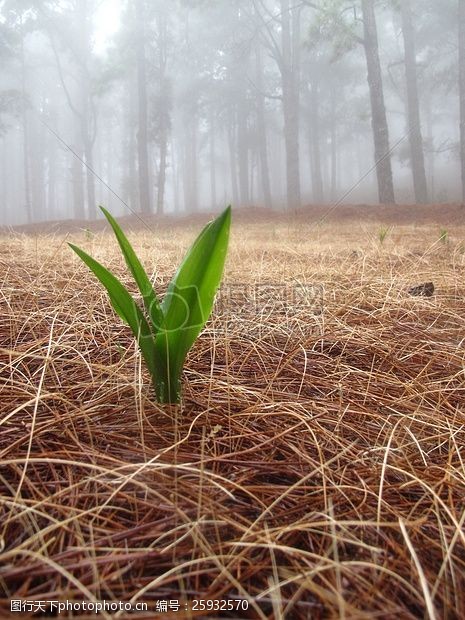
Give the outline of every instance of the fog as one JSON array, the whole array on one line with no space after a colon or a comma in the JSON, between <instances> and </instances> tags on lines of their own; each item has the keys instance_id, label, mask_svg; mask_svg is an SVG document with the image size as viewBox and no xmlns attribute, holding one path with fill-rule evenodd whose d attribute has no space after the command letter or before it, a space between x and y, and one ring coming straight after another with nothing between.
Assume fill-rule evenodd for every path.
<instances>
[{"instance_id":1,"label":"fog","mask_svg":"<svg viewBox=\"0 0 465 620\"><path fill-rule=\"evenodd\" d=\"M465 168L465 9L463 0L171 0L5 0L0 3L0 153L0 225L11 225L72 218L81 220L99 218L98 205L103 204L114 214L180 214L223 209L226 205L291 210L311 203L366 202L397 203L463 201L462 172Z\"/></svg>"}]
</instances>

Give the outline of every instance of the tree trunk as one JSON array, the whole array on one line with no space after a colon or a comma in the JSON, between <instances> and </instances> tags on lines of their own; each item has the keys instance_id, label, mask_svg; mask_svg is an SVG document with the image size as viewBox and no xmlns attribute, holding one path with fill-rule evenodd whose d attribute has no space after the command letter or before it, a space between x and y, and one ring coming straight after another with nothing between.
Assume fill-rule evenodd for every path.
<instances>
[{"instance_id":1,"label":"tree trunk","mask_svg":"<svg viewBox=\"0 0 465 620\"><path fill-rule=\"evenodd\" d=\"M213 110L213 106L210 110L210 135L209 133L210 143L209 145L210 149L210 182L211 204L212 209L215 210L217 206L216 174L216 136L215 132L216 128L215 123L214 108Z\"/></svg>"},{"instance_id":2,"label":"tree trunk","mask_svg":"<svg viewBox=\"0 0 465 620\"><path fill-rule=\"evenodd\" d=\"M127 151L125 154L125 160L127 163L128 185L127 194L128 198L128 202L132 209L137 209L138 197L138 173L136 164L138 155L136 141L135 129L137 125L136 110L136 85L135 80L131 78L128 85L129 93L127 127Z\"/></svg>"},{"instance_id":3,"label":"tree trunk","mask_svg":"<svg viewBox=\"0 0 465 620\"><path fill-rule=\"evenodd\" d=\"M75 218L81 220L85 219L84 200L83 173L81 161L83 157L80 132L76 131L77 135L76 143L73 147L73 151L76 153L77 157L71 154L72 166L73 202L73 210Z\"/></svg>"},{"instance_id":4,"label":"tree trunk","mask_svg":"<svg viewBox=\"0 0 465 620\"><path fill-rule=\"evenodd\" d=\"M8 168L9 158L11 154L9 151L6 137L2 135L1 142L1 176L0 217L0 222L4 225L9 223L9 190L10 186L9 182L9 173Z\"/></svg>"},{"instance_id":5,"label":"tree trunk","mask_svg":"<svg viewBox=\"0 0 465 620\"><path fill-rule=\"evenodd\" d=\"M239 172L239 182L240 200L241 206L245 206L249 205L249 161L248 128L248 119L246 95L244 91L241 95L241 99L238 104L237 117L238 121L237 142L237 156Z\"/></svg>"},{"instance_id":6,"label":"tree trunk","mask_svg":"<svg viewBox=\"0 0 465 620\"><path fill-rule=\"evenodd\" d=\"M230 108L228 131L228 144L230 165L231 183L231 188L234 205L237 205L239 201L239 194L237 176L236 142L236 121L235 106L231 105Z\"/></svg>"},{"instance_id":7,"label":"tree trunk","mask_svg":"<svg viewBox=\"0 0 465 620\"><path fill-rule=\"evenodd\" d=\"M198 212L198 166L197 155L198 129L197 106L194 102L190 109L186 110L185 117L184 157L183 175L184 203L184 208L187 213Z\"/></svg>"},{"instance_id":8,"label":"tree trunk","mask_svg":"<svg viewBox=\"0 0 465 620\"><path fill-rule=\"evenodd\" d=\"M34 163L30 170L30 181L32 210L34 214L35 221L43 220L47 220L46 205L46 198L45 157L44 155L45 151L43 125L36 119L31 119L30 128L29 157Z\"/></svg>"},{"instance_id":9,"label":"tree trunk","mask_svg":"<svg viewBox=\"0 0 465 620\"><path fill-rule=\"evenodd\" d=\"M282 81L282 90L284 125L284 132L286 155L287 202L289 208L299 208L301 203L299 144L299 75L298 56L296 52L300 45L300 32L298 26L299 21L295 17L295 12L291 23L291 9L289 0L281 0L282 52L282 57L280 65ZM295 6L292 11L300 11Z\"/></svg>"},{"instance_id":10,"label":"tree trunk","mask_svg":"<svg viewBox=\"0 0 465 620\"><path fill-rule=\"evenodd\" d=\"M460 145L461 167L462 191L462 202L465 206L465 0L458 0L458 15L459 37L459 89L460 111Z\"/></svg>"},{"instance_id":11,"label":"tree trunk","mask_svg":"<svg viewBox=\"0 0 465 620\"><path fill-rule=\"evenodd\" d=\"M24 47L23 18L21 14L20 23L20 47L21 69L21 116L23 132L23 167L24 189L24 202L27 220L28 224L32 222L32 213L31 200L30 181L29 158L29 137L27 111L26 94L26 73Z\"/></svg>"},{"instance_id":12,"label":"tree trunk","mask_svg":"<svg viewBox=\"0 0 465 620\"><path fill-rule=\"evenodd\" d=\"M90 219L96 219L97 215L96 209L95 186L93 167L93 145L91 140L87 134L84 140L84 152L86 164L86 183L87 195L88 217Z\"/></svg>"},{"instance_id":13,"label":"tree trunk","mask_svg":"<svg viewBox=\"0 0 465 620\"><path fill-rule=\"evenodd\" d=\"M434 144L433 121L433 103L431 93L429 93L426 102L426 113L427 135L427 142L428 146L427 155L427 164L429 184L429 196L433 203L435 200L435 167Z\"/></svg>"},{"instance_id":14,"label":"tree trunk","mask_svg":"<svg viewBox=\"0 0 465 620\"><path fill-rule=\"evenodd\" d=\"M136 49L137 71L138 111L138 126L137 137L138 159L139 194L140 210L144 213L151 213L150 194L149 169L148 162L148 124L147 101L147 88L145 44L144 10L145 4L144 0L134 0L135 4L137 39Z\"/></svg>"},{"instance_id":15,"label":"tree trunk","mask_svg":"<svg viewBox=\"0 0 465 620\"><path fill-rule=\"evenodd\" d=\"M334 82L331 85L331 90L330 94L331 98L331 129L330 131L331 137L331 188L330 193L332 202L335 202L337 198L338 185L337 154L337 128L336 123L337 119L336 108L337 103L336 96L336 90Z\"/></svg>"},{"instance_id":16,"label":"tree trunk","mask_svg":"<svg viewBox=\"0 0 465 620\"><path fill-rule=\"evenodd\" d=\"M192 209L194 212L199 210L198 185L198 124L197 109L191 118L192 125L190 157L191 190L192 198Z\"/></svg>"},{"instance_id":17,"label":"tree trunk","mask_svg":"<svg viewBox=\"0 0 465 620\"><path fill-rule=\"evenodd\" d=\"M47 191L46 195L47 205L46 209L48 218L52 220L56 218L56 195L57 173L57 162L58 158L57 145L57 141L53 135L49 134L46 140L47 159L46 160L46 183ZM53 111L48 110L49 118L52 126L56 126L56 116Z\"/></svg>"},{"instance_id":18,"label":"tree trunk","mask_svg":"<svg viewBox=\"0 0 465 620\"><path fill-rule=\"evenodd\" d=\"M416 203L424 204L428 200L422 135L420 123L420 113L417 80L416 58L414 32L412 21L411 3L410 0L404 0L400 3L401 11L403 37L404 41L407 94L408 122L411 161L415 198Z\"/></svg>"},{"instance_id":19,"label":"tree trunk","mask_svg":"<svg viewBox=\"0 0 465 620\"><path fill-rule=\"evenodd\" d=\"M91 36L90 27L90 12L87 0L80 0L79 4L80 8L80 34L82 38L82 50L83 56L81 60L81 82L80 87L82 100L81 101L81 116L82 138L86 167L87 215L89 219L97 219L96 208L95 187L93 155L93 145L95 140L96 120L93 116L91 86L89 73Z\"/></svg>"},{"instance_id":20,"label":"tree trunk","mask_svg":"<svg viewBox=\"0 0 465 620\"><path fill-rule=\"evenodd\" d=\"M249 160L250 164L249 171L249 181L250 179L249 188L249 204L253 205L256 204L255 195L255 180L257 169L257 153L255 148L250 148L250 155Z\"/></svg>"},{"instance_id":21,"label":"tree trunk","mask_svg":"<svg viewBox=\"0 0 465 620\"><path fill-rule=\"evenodd\" d=\"M104 178L110 187L116 186L113 182L114 154L116 150L113 138L113 132L110 122L107 127L102 127L105 137L105 141L100 140L97 145L97 152L98 170L102 173L104 170ZM98 199L98 203L106 205L109 210L113 210L116 206L119 210L120 206L115 204L114 196L109 188L106 188L105 199ZM100 196L105 191L103 187L100 187Z\"/></svg>"},{"instance_id":22,"label":"tree trunk","mask_svg":"<svg viewBox=\"0 0 465 620\"><path fill-rule=\"evenodd\" d=\"M257 93L256 99L257 121L257 130L258 146L260 166L260 173L264 202L266 208L272 208L272 202L270 181L268 157L268 152L265 113L265 103L263 91L263 67L261 55L260 44L257 44L255 48L255 74Z\"/></svg>"},{"instance_id":23,"label":"tree trunk","mask_svg":"<svg viewBox=\"0 0 465 620\"><path fill-rule=\"evenodd\" d=\"M56 150L50 145L47 161L47 218L53 220L56 216Z\"/></svg>"},{"instance_id":24,"label":"tree trunk","mask_svg":"<svg viewBox=\"0 0 465 620\"><path fill-rule=\"evenodd\" d=\"M370 95L374 149L379 198L381 204L391 204L395 203L388 129L385 106L382 79L374 5L374 0L362 0L364 35L363 40L367 66L367 76Z\"/></svg>"},{"instance_id":25,"label":"tree trunk","mask_svg":"<svg viewBox=\"0 0 465 620\"><path fill-rule=\"evenodd\" d=\"M183 204L184 212L189 212L190 189L189 166L189 135L187 131L188 129L187 119L184 124L184 129L181 141L180 148L182 160L182 182Z\"/></svg>"},{"instance_id":26,"label":"tree trunk","mask_svg":"<svg viewBox=\"0 0 465 620\"><path fill-rule=\"evenodd\" d=\"M172 133L170 142L171 164L172 177L173 185L173 204L174 212L178 213L180 209L179 201L179 154L175 145L176 144Z\"/></svg>"},{"instance_id":27,"label":"tree trunk","mask_svg":"<svg viewBox=\"0 0 465 620\"><path fill-rule=\"evenodd\" d=\"M167 77L168 39L168 24L166 12L162 8L157 16L158 42L159 86L161 95L159 98L161 119L160 123L159 152L160 159L159 163L157 179L157 214L162 215L164 211L164 207L166 183L166 175L168 144L170 125L171 83Z\"/></svg>"},{"instance_id":28,"label":"tree trunk","mask_svg":"<svg viewBox=\"0 0 465 620\"><path fill-rule=\"evenodd\" d=\"M320 133L319 129L320 125L319 114L319 88L317 83L313 82L310 86L311 108L310 118L311 130L310 137L311 141L310 146L312 155L311 159L312 165L312 174L313 200L316 204L321 204L324 200L323 182L321 164L321 156Z\"/></svg>"},{"instance_id":29,"label":"tree trunk","mask_svg":"<svg viewBox=\"0 0 465 620\"><path fill-rule=\"evenodd\" d=\"M166 171L167 155L168 145L167 130L165 125L162 130L162 134L160 140L160 160L158 174L158 179L157 183L158 187L157 196L157 215L162 215L164 211L165 188L166 182Z\"/></svg>"}]
</instances>

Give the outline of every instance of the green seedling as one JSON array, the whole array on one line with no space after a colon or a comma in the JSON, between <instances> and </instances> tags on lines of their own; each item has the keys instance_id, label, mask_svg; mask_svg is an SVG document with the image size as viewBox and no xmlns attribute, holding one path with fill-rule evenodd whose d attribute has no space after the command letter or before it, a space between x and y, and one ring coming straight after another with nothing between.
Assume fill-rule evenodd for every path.
<instances>
[{"instance_id":1,"label":"green seedling","mask_svg":"<svg viewBox=\"0 0 465 620\"><path fill-rule=\"evenodd\" d=\"M390 231L390 228L384 226L380 228L378 232L378 237L380 244L383 244L387 236Z\"/></svg>"},{"instance_id":2,"label":"green seedling","mask_svg":"<svg viewBox=\"0 0 465 620\"><path fill-rule=\"evenodd\" d=\"M90 269L106 289L114 310L131 329L137 341L153 382L156 398L159 403L179 403L181 395L181 375L186 356L211 314L215 295L221 280L228 247L231 216L231 207L207 224L187 253L169 285L163 301L159 301L148 276L119 225L107 210L100 207L114 232L128 267L137 284L143 300L143 307L139 306L123 284L108 270L84 251L72 244L68 244Z\"/></svg>"},{"instance_id":3,"label":"green seedling","mask_svg":"<svg viewBox=\"0 0 465 620\"><path fill-rule=\"evenodd\" d=\"M444 244L448 242L448 233L447 229L441 229L440 232L439 241Z\"/></svg>"},{"instance_id":4,"label":"green seedling","mask_svg":"<svg viewBox=\"0 0 465 620\"><path fill-rule=\"evenodd\" d=\"M125 349L120 343L116 343L116 348L121 356L123 357L125 354Z\"/></svg>"},{"instance_id":5,"label":"green seedling","mask_svg":"<svg viewBox=\"0 0 465 620\"><path fill-rule=\"evenodd\" d=\"M90 241L93 239L94 235L90 229L88 228L80 228L80 230L84 232L85 238L86 241Z\"/></svg>"}]
</instances>

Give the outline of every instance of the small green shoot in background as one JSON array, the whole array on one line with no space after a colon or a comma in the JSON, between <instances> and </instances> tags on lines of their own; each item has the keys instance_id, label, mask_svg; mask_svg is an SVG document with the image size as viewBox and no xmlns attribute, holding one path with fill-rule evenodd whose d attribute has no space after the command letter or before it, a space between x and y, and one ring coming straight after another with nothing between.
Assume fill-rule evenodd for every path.
<instances>
[{"instance_id":1,"label":"small green shoot in background","mask_svg":"<svg viewBox=\"0 0 465 620\"><path fill-rule=\"evenodd\" d=\"M440 232L439 241L444 244L448 243L449 237L449 235L447 229L441 229Z\"/></svg>"},{"instance_id":2,"label":"small green shoot in background","mask_svg":"<svg viewBox=\"0 0 465 620\"><path fill-rule=\"evenodd\" d=\"M389 227L383 226L379 229L378 234L378 238L381 245L383 244L385 240L391 229Z\"/></svg>"},{"instance_id":3,"label":"small green shoot in background","mask_svg":"<svg viewBox=\"0 0 465 620\"><path fill-rule=\"evenodd\" d=\"M87 228L80 228L80 230L84 232L86 242L87 241L92 241L95 235L94 234L90 229L86 227Z\"/></svg>"},{"instance_id":4,"label":"small green shoot in background","mask_svg":"<svg viewBox=\"0 0 465 620\"><path fill-rule=\"evenodd\" d=\"M125 349L121 344L117 342L116 344L116 348L118 351L121 357L123 357L125 354Z\"/></svg>"},{"instance_id":5,"label":"small green shoot in background","mask_svg":"<svg viewBox=\"0 0 465 620\"><path fill-rule=\"evenodd\" d=\"M108 211L100 207L114 232L128 267L137 284L143 299L143 308L138 305L121 281L88 254L71 243L69 245L90 269L106 289L114 310L130 327L137 341L153 382L158 403L179 403L181 395L181 374L186 356L211 314L215 295L221 280L228 247L231 216L231 207L207 224L187 253L178 270L170 282L164 300L160 303L149 279L127 238L118 224Z\"/></svg>"}]
</instances>

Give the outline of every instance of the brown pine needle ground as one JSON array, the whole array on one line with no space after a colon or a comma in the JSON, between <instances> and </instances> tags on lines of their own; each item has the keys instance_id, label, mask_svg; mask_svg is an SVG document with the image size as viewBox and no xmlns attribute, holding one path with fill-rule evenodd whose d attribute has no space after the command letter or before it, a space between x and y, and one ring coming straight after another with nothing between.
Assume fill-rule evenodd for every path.
<instances>
[{"instance_id":1,"label":"brown pine needle ground","mask_svg":"<svg viewBox=\"0 0 465 620\"><path fill-rule=\"evenodd\" d=\"M127 618L247 617L252 618L465 618L465 225L449 231L448 242L440 242L437 224L394 226L381 245L377 222L308 225L303 221L277 221L235 224L224 287L212 319L189 355L184 374L184 401L180 410L156 406L149 379L129 332L116 317L98 283L66 246L64 236L11 234L0 239L0 563L1 618L15 617L8 600L147 601L151 612L101 616ZM160 294L199 227L195 225L129 235L146 266L152 268ZM81 232L71 238L130 282L112 235ZM247 599L249 612L194 612L183 604L194 599ZM281 304L273 297L284 282L288 292L311 286L312 299L290 298ZM410 297L408 287L432 280L436 288L433 297ZM156 615L157 599L182 601L181 610Z\"/></svg>"}]
</instances>

